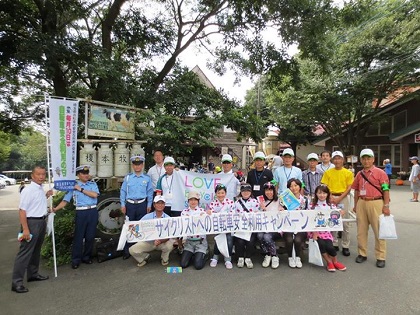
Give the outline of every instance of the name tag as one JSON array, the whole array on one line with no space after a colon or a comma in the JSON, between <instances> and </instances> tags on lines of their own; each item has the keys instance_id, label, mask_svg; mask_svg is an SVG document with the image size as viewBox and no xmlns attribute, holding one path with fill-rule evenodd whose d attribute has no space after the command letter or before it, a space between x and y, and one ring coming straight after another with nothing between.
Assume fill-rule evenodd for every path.
<instances>
[{"instance_id":1,"label":"name tag","mask_svg":"<svg viewBox=\"0 0 420 315\"><path fill-rule=\"evenodd\" d=\"M366 196L366 191L367 190L363 189L361 191L360 189L359 195L362 196Z\"/></svg>"},{"instance_id":2,"label":"name tag","mask_svg":"<svg viewBox=\"0 0 420 315\"><path fill-rule=\"evenodd\" d=\"M172 199L173 198L173 194L170 192L171 193L167 193L165 196L166 199Z\"/></svg>"},{"instance_id":3,"label":"name tag","mask_svg":"<svg viewBox=\"0 0 420 315\"><path fill-rule=\"evenodd\" d=\"M259 191L260 189L260 185L254 185L253 188L254 191Z\"/></svg>"}]
</instances>

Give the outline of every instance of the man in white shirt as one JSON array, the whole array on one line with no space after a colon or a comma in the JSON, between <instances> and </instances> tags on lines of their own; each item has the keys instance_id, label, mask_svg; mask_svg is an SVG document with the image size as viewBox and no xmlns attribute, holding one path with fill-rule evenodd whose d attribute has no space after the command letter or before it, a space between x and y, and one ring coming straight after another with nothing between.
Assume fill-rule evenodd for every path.
<instances>
[{"instance_id":1,"label":"man in white shirt","mask_svg":"<svg viewBox=\"0 0 420 315\"><path fill-rule=\"evenodd\" d=\"M162 151L158 149L154 150L154 154L153 158L156 164L152 167L149 170L147 174L151 177L153 189L156 190L156 186L159 179L165 172L163 165L164 157Z\"/></svg>"},{"instance_id":2,"label":"man in white shirt","mask_svg":"<svg viewBox=\"0 0 420 315\"><path fill-rule=\"evenodd\" d=\"M318 170L324 173L325 172L330 169L334 168L336 166L332 163L331 162L331 152L327 150L323 150L320 155L321 163L316 166Z\"/></svg>"},{"instance_id":3,"label":"man in white shirt","mask_svg":"<svg viewBox=\"0 0 420 315\"><path fill-rule=\"evenodd\" d=\"M23 284L24 275L26 271L28 282L46 280L50 277L40 275L38 272L40 260L40 254L46 231L47 200L53 193L52 189L45 193L43 187L46 176L46 168L39 166L33 168L31 175L32 179L31 184L26 187L22 192L19 208L19 217L22 230L22 235L20 241L20 248L15 260L12 278L12 291L19 293L25 293L29 291Z\"/></svg>"},{"instance_id":4,"label":"man in white shirt","mask_svg":"<svg viewBox=\"0 0 420 315\"><path fill-rule=\"evenodd\" d=\"M221 159L222 165L222 174L227 174L234 173L232 169L233 169L233 159L231 155L229 154L224 154ZM238 195L240 183L235 173L235 184L231 186L235 188L229 189L226 194L226 197L232 200Z\"/></svg>"},{"instance_id":5,"label":"man in white shirt","mask_svg":"<svg viewBox=\"0 0 420 315\"><path fill-rule=\"evenodd\" d=\"M164 164L165 172L159 179L156 187L157 193L163 195L166 203L164 211L167 215L172 216L179 216L183 209L172 209L172 204L174 196L173 194L174 182L174 175L175 161L173 157L166 157L163 164ZM177 214L173 215L172 212L177 210Z\"/></svg>"}]
</instances>

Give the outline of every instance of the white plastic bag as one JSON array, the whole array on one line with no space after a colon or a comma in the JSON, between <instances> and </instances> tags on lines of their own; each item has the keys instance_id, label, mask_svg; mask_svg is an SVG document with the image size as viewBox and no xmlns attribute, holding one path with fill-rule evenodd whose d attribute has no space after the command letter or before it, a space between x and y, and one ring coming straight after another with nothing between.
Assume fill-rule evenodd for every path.
<instances>
[{"instance_id":1,"label":"white plastic bag","mask_svg":"<svg viewBox=\"0 0 420 315\"><path fill-rule=\"evenodd\" d=\"M319 266L324 266L322 257L317 241L313 240L314 239L309 239L309 245L308 249L309 253L309 263Z\"/></svg>"},{"instance_id":2,"label":"white plastic bag","mask_svg":"<svg viewBox=\"0 0 420 315\"><path fill-rule=\"evenodd\" d=\"M393 215L385 216L382 213L379 217L379 239L387 240L388 239L397 239L397 236L395 224L394 217Z\"/></svg>"}]
</instances>

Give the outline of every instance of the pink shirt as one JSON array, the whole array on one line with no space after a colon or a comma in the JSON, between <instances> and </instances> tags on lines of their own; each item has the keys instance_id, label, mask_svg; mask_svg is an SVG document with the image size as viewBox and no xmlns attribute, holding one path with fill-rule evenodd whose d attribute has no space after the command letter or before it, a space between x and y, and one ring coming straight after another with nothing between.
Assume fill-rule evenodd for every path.
<instances>
[{"instance_id":1,"label":"pink shirt","mask_svg":"<svg viewBox=\"0 0 420 315\"><path fill-rule=\"evenodd\" d=\"M365 197L373 198L378 197L382 197L381 193L361 176L360 171L356 176L352 185L352 188L359 191L364 190L366 191ZM385 183L389 183L388 177L385 172L381 169L374 166L370 169L366 171L362 169L362 171L368 180L382 191L381 185Z\"/></svg>"}]
</instances>

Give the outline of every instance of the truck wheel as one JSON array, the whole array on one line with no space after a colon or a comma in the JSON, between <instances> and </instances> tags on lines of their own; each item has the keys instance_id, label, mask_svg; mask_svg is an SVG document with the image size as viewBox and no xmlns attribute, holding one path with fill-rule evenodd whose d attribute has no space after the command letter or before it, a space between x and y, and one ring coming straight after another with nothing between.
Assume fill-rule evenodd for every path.
<instances>
[{"instance_id":1,"label":"truck wheel","mask_svg":"<svg viewBox=\"0 0 420 315\"><path fill-rule=\"evenodd\" d=\"M120 199L120 195L119 191L112 191L99 196L97 206L98 214L97 237L101 238L102 240L117 239L119 238L122 227L124 223L125 216L121 213Z\"/></svg>"}]
</instances>

